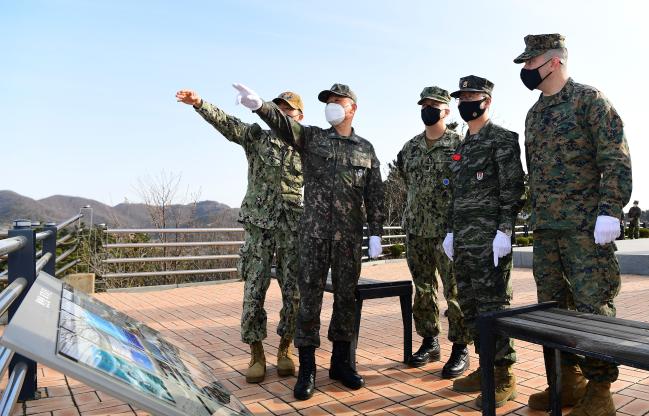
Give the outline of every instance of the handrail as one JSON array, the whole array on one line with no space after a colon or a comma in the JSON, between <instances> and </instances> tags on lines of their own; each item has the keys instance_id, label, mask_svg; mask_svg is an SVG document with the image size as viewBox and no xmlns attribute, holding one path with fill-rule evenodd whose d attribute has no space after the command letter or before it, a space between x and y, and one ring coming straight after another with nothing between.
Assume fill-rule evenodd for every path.
<instances>
[{"instance_id":1,"label":"handrail","mask_svg":"<svg viewBox=\"0 0 649 416\"><path fill-rule=\"evenodd\" d=\"M15 353L11 350L3 346L0 346L0 377L3 376L9 365L14 354Z\"/></svg>"},{"instance_id":2,"label":"handrail","mask_svg":"<svg viewBox=\"0 0 649 416\"><path fill-rule=\"evenodd\" d=\"M23 362L19 362L14 368L9 378L4 394L0 403L0 416L7 416L11 415L18 398L18 396L22 388L27 371L27 365Z\"/></svg>"},{"instance_id":3,"label":"handrail","mask_svg":"<svg viewBox=\"0 0 649 416\"><path fill-rule=\"evenodd\" d=\"M213 269L191 270L173 270L169 271L149 272L118 273L108 274L103 275L104 278L116 278L137 277L158 276L179 275L202 274L217 273L236 272L238 268L226 268L222 269Z\"/></svg>"},{"instance_id":4,"label":"handrail","mask_svg":"<svg viewBox=\"0 0 649 416\"><path fill-rule=\"evenodd\" d=\"M4 255L20 249L27 243L27 238L20 236L12 237L0 240L0 255Z\"/></svg>"},{"instance_id":5,"label":"handrail","mask_svg":"<svg viewBox=\"0 0 649 416\"><path fill-rule=\"evenodd\" d=\"M227 255L210 255L196 256L162 257L150 257L128 258L123 258L103 259L101 263L129 263L152 262L175 261L194 261L207 260L230 259L236 259L240 257L238 254L231 254Z\"/></svg>"},{"instance_id":6,"label":"handrail","mask_svg":"<svg viewBox=\"0 0 649 416\"><path fill-rule=\"evenodd\" d=\"M59 269L55 271L55 275L58 276L63 272L79 263L80 263L80 259L76 259L71 262L63 266Z\"/></svg>"},{"instance_id":7,"label":"handrail","mask_svg":"<svg viewBox=\"0 0 649 416\"><path fill-rule=\"evenodd\" d=\"M178 242L156 243L120 243L104 244L103 247L108 249L111 248L136 248L159 247L183 247L206 246L236 246L244 244L244 241L218 241L216 242Z\"/></svg>"},{"instance_id":8,"label":"handrail","mask_svg":"<svg viewBox=\"0 0 649 416\"><path fill-rule=\"evenodd\" d=\"M57 246L65 242L71 238L72 238L73 234L67 234L56 241L56 244Z\"/></svg>"},{"instance_id":9,"label":"handrail","mask_svg":"<svg viewBox=\"0 0 649 416\"><path fill-rule=\"evenodd\" d=\"M39 274L52 257L52 253L47 252L49 253L46 253L37 261L35 266L36 270L36 274Z\"/></svg>"},{"instance_id":10,"label":"handrail","mask_svg":"<svg viewBox=\"0 0 649 416\"><path fill-rule=\"evenodd\" d=\"M52 231L50 230L46 230L48 231L43 231L38 233L37 232L35 237L36 241L39 241L51 236L52 235Z\"/></svg>"},{"instance_id":11,"label":"handrail","mask_svg":"<svg viewBox=\"0 0 649 416\"><path fill-rule=\"evenodd\" d=\"M66 251L61 254L62 255L57 256L55 260L55 264L58 263L66 258L75 251L78 247L78 245L75 245Z\"/></svg>"},{"instance_id":12,"label":"handrail","mask_svg":"<svg viewBox=\"0 0 649 416\"><path fill-rule=\"evenodd\" d=\"M119 234L142 233L201 233L224 232L243 232L245 228L158 228L143 228L139 229L108 229L104 230L105 233L110 234Z\"/></svg>"},{"instance_id":13,"label":"handrail","mask_svg":"<svg viewBox=\"0 0 649 416\"><path fill-rule=\"evenodd\" d=\"M11 305L21 294L27 286L27 280L21 277L15 280L4 289L0 294L0 315L2 315L8 310Z\"/></svg>"},{"instance_id":14,"label":"handrail","mask_svg":"<svg viewBox=\"0 0 649 416\"><path fill-rule=\"evenodd\" d=\"M72 223L73 222L83 217L83 214L77 214L71 218L61 223L56 225L57 230L61 230L61 229L66 227Z\"/></svg>"}]
</instances>

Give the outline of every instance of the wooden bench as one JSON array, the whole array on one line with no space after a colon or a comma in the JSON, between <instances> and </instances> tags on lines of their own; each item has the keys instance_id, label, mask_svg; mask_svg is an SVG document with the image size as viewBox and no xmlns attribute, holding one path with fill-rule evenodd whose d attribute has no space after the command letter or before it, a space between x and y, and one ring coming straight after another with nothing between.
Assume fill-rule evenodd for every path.
<instances>
[{"instance_id":1,"label":"wooden bench","mask_svg":"<svg viewBox=\"0 0 649 416\"><path fill-rule=\"evenodd\" d=\"M355 293L356 304L355 319L355 339L352 341L350 349L350 361L354 370L356 363L355 354L358 342L363 301L369 299L373 299L399 296L403 326L403 339L404 347L403 351L404 363L408 362L412 354L412 280L394 281L382 281L364 278L360 277ZM330 276L328 276L325 288L326 292L333 293L333 288Z\"/></svg>"},{"instance_id":2,"label":"wooden bench","mask_svg":"<svg viewBox=\"0 0 649 416\"><path fill-rule=\"evenodd\" d=\"M539 304L483 314L478 318L478 326L480 334L480 365L482 373L482 415L495 415L495 388L494 377L495 335L499 334L533 343L542 345L545 358L549 364L550 372L551 415L561 415L560 391L561 387L561 353L565 352L577 354L649 371L649 324L628 320L561 309L557 308L557 302L547 302Z\"/></svg>"}]
</instances>

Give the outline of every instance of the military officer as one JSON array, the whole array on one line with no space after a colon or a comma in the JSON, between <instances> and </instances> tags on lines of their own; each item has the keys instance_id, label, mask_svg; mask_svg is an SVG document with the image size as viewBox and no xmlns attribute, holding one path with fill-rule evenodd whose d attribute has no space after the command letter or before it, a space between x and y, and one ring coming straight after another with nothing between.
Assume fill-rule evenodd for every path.
<instances>
[{"instance_id":1,"label":"military officer","mask_svg":"<svg viewBox=\"0 0 649 416\"><path fill-rule=\"evenodd\" d=\"M282 292L282 306L277 332L281 338L277 356L277 371L280 376L294 375L295 369L291 348L295 330L295 322L299 297L297 286L298 263L297 234L299 219L303 210L301 189L303 181L300 155L295 148L285 143L269 130L262 130L258 124L247 124L205 101L195 91L181 90L176 95L178 101L188 104L227 139L243 147L248 161L248 188L240 208L239 219L245 230L245 243L241 249L238 267L240 275L245 282L241 326L241 339L251 347L251 358L246 374L246 382L260 382L265 378L266 362L262 341L267 337L267 315L263 305L271 278L271 267L274 255L276 259L277 280ZM283 114L297 122L303 119L303 104L300 96L292 92L284 92L273 100Z\"/></svg>"},{"instance_id":2,"label":"military officer","mask_svg":"<svg viewBox=\"0 0 649 416\"><path fill-rule=\"evenodd\" d=\"M628 215L630 220L629 223L629 237L632 239L639 239L639 230L640 226L639 222L642 212L639 206L639 201L633 201L633 206L629 210Z\"/></svg>"},{"instance_id":3,"label":"military officer","mask_svg":"<svg viewBox=\"0 0 649 416\"><path fill-rule=\"evenodd\" d=\"M449 105L451 97L445 89L434 86L424 88L420 95L421 117L426 129L407 142L397 156L397 166L407 186L407 197L402 226L407 236L406 258L415 286L413 314L417 333L423 338L422 345L409 362L410 366L419 367L440 357L440 347L437 337L440 332L439 311L437 297L438 285L436 272L440 276L448 306L449 328L448 338L453 343L452 354L441 372L444 378L458 377L469 367L469 355L467 346L471 339L465 327L457 299L457 288L451 264L443 251L442 243L447 227L447 216L450 199L450 169L451 157L460 142L460 137L455 131L446 127L446 120L450 112Z\"/></svg>"},{"instance_id":4,"label":"military officer","mask_svg":"<svg viewBox=\"0 0 649 416\"><path fill-rule=\"evenodd\" d=\"M489 119L489 110L492 100L493 83L484 78L471 75L460 79L459 90L450 95L459 100L458 108L461 116L468 124L468 130L465 138L451 157L451 178L452 192L448 233L443 244L448 257L454 260L454 267L458 290L458 300L467 326L476 346L476 351L480 353L479 336L476 326L476 319L480 313L508 308L512 297L511 282L511 238L516 216L522 205L521 197L524 191L522 166L517 134L498 126ZM516 359L513 343L508 337L497 336L495 364L496 406L500 407L516 397L516 382L512 367ZM467 376L454 380L453 389L462 392L477 392L481 390L480 379L481 370L479 368ZM480 407L483 399L479 395L475 403Z\"/></svg>"},{"instance_id":5,"label":"military officer","mask_svg":"<svg viewBox=\"0 0 649 416\"><path fill-rule=\"evenodd\" d=\"M614 299L620 288L620 275L613 242L620 232L618 215L630 198L632 183L630 158L622 120L608 99L597 89L574 81L568 74L568 56L564 37L560 34L526 35L524 52L514 59L514 63L525 63L519 76L529 90L539 89L542 93L528 112L525 124L525 147L532 207L531 226L534 230L533 269L539 302L555 300L564 308L575 308L579 311L615 317ZM562 404L575 406L569 414L573 416L615 415L615 407L609 387L618 377L617 365L586 357L581 367L573 355L562 353ZM549 390L529 396L530 408L549 410Z\"/></svg>"},{"instance_id":6,"label":"military officer","mask_svg":"<svg viewBox=\"0 0 649 416\"><path fill-rule=\"evenodd\" d=\"M305 165L305 209L302 221L298 285L301 297L297 321L296 344L299 350L300 369L293 396L304 401L312 396L315 386L315 348L320 345L319 331L323 292L330 266L334 297L333 311L328 336L333 343L329 377L352 389L360 389L365 381L350 364L350 344L354 337L355 290L360 273L361 249L363 226L367 221L369 232L369 258L380 255L383 215L383 186L378 161L371 143L356 134L351 124L357 108L357 95L345 84L336 84L319 94L317 99L326 104L325 117L332 127L327 129L301 125L286 115L273 103L265 102L253 91L239 84L235 84L241 103L258 114L285 142L301 151Z\"/></svg>"}]
</instances>

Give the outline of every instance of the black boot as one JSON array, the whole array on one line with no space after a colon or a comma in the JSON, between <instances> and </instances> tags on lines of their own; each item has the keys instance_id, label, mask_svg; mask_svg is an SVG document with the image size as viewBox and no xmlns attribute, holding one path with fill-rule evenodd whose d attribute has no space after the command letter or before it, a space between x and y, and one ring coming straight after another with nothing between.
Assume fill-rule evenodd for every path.
<instances>
[{"instance_id":1,"label":"black boot","mask_svg":"<svg viewBox=\"0 0 649 416\"><path fill-rule=\"evenodd\" d=\"M464 344L453 344L452 352L447 362L444 366L442 372L442 378L448 379L457 377L463 374L469 367L470 361L468 347Z\"/></svg>"},{"instance_id":2,"label":"black boot","mask_svg":"<svg viewBox=\"0 0 649 416\"><path fill-rule=\"evenodd\" d=\"M439 360L440 356L440 348L437 337L424 337L421 347L418 350L410 359L409 364L410 367L420 367L430 362L434 361Z\"/></svg>"},{"instance_id":3,"label":"black boot","mask_svg":"<svg viewBox=\"0 0 649 416\"><path fill-rule=\"evenodd\" d=\"M343 385L351 389L356 390L364 386L364 380L352 367L350 363L350 342L342 341L334 341L330 367L329 376L331 379L340 381Z\"/></svg>"},{"instance_id":4,"label":"black boot","mask_svg":"<svg viewBox=\"0 0 649 416\"><path fill-rule=\"evenodd\" d=\"M296 383L294 389L294 397L299 400L308 400L313 396L315 388L315 377L316 373L315 356L315 347L311 346L298 348L299 354L299 370Z\"/></svg>"}]
</instances>

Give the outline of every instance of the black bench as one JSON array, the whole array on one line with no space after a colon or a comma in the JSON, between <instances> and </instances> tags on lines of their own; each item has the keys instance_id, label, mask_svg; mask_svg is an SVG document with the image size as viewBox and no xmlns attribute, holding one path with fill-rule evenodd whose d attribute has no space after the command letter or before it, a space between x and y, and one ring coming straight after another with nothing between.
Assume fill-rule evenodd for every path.
<instances>
[{"instance_id":1,"label":"black bench","mask_svg":"<svg viewBox=\"0 0 649 416\"><path fill-rule=\"evenodd\" d=\"M500 334L543 346L545 360L549 363L550 373L551 415L561 415L560 391L561 387L561 352L574 353L649 371L649 324L640 322L573 311L558 309L556 301L479 315L478 324L481 344L480 363L482 374L482 415L495 415L495 390L494 377L495 335Z\"/></svg>"},{"instance_id":2,"label":"black bench","mask_svg":"<svg viewBox=\"0 0 649 416\"><path fill-rule=\"evenodd\" d=\"M360 277L355 293L356 304L355 319L355 338L350 347L350 361L354 369L356 364L355 354L358 341L363 301L367 299L373 299L398 296L400 301L401 311L403 323L404 361L406 364L410 359L412 352L412 284L411 280L397 281L382 281L364 278ZM325 287L326 292L332 293L333 289L330 277L329 275Z\"/></svg>"}]
</instances>

